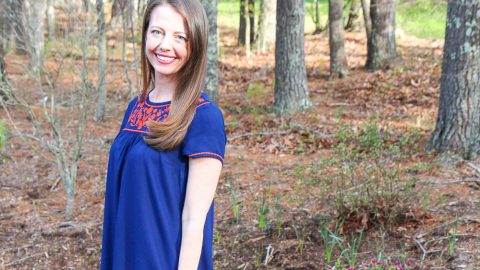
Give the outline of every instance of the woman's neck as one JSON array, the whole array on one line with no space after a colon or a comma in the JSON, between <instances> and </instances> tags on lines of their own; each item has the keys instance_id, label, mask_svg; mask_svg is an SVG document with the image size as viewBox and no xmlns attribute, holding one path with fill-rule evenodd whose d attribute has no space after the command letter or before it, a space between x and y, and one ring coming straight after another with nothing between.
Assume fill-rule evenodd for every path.
<instances>
[{"instance_id":1,"label":"woman's neck","mask_svg":"<svg viewBox=\"0 0 480 270\"><path fill-rule=\"evenodd\" d=\"M154 89L150 92L149 97L149 99L153 102L160 102L171 101L173 98L176 88L176 83L174 79L169 77L157 76L156 75L154 85Z\"/></svg>"}]
</instances>

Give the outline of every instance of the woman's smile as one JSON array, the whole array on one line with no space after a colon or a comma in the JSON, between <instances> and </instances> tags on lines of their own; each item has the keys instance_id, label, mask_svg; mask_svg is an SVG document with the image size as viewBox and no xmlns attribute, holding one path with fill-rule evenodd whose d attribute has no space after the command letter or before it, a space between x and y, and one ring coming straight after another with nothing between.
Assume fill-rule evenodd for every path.
<instances>
[{"instance_id":1,"label":"woman's smile","mask_svg":"<svg viewBox=\"0 0 480 270\"><path fill-rule=\"evenodd\" d=\"M176 58L177 57L173 56L162 54L155 54L157 61L161 64L166 64L166 65L170 64L174 62Z\"/></svg>"}]
</instances>

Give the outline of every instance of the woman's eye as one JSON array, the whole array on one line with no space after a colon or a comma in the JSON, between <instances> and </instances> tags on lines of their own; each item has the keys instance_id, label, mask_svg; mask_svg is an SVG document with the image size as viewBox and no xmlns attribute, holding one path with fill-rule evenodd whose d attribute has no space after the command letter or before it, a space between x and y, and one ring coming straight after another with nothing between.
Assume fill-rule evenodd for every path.
<instances>
[{"instance_id":1,"label":"woman's eye","mask_svg":"<svg viewBox=\"0 0 480 270\"><path fill-rule=\"evenodd\" d=\"M183 41L187 41L187 38L183 36L179 35L177 35L176 38Z\"/></svg>"},{"instance_id":2,"label":"woman's eye","mask_svg":"<svg viewBox=\"0 0 480 270\"><path fill-rule=\"evenodd\" d=\"M159 35L162 33L158 30L152 30L151 33L155 35Z\"/></svg>"}]
</instances>

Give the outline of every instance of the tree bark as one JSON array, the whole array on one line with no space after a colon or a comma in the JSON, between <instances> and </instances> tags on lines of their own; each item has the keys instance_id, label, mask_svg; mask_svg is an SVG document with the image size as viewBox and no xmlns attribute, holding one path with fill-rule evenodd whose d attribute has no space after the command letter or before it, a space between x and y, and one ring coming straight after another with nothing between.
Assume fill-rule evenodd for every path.
<instances>
[{"instance_id":1,"label":"tree bark","mask_svg":"<svg viewBox=\"0 0 480 270\"><path fill-rule=\"evenodd\" d=\"M246 17L247 9L247 0L240 0L240 17L239 24L238 41L238 45L240 46L244 46L245 44L246 21L246 20L248 17L247 15Z\"/></svg>"},{"instance_id":2,"label":"tree bark","mask_svg":"<svg viewBox=\"0 0 480 270\"><path fill-rule=\"evenodd\" d=\"M324 31L325 29L326 28L322 27L320 17L320 0L314 0L314 6L315 4L314 11L313 20L315 25L315 29L313 33L314 34L318 34Z\"/></svg>"},{"instance_id":3,"label":"tree bark","mask_svg":"<svg viewBox=\"0 0 480 270\"><path fill-rule=\"evenodd\" d=\"M12 5L13 21L14 28L15 44L15 50L17 54L27 54L27 50L26 46L27 40L25 28L25 11L24 0L11 1Z\"/></svg>"},{"instance_id":4,"label":"tree bark","mask_svg":"<svg viewBox=\"0 0 480 270\"><path fill-rule=\"evenodd\" d=\"M447 19L441 81L439 109L435 129L426 149L441 152L450 150L461 155L466 159L475 159L479 152L480 128L480 30L480 0L449 0L448 4Z\"/></svg>"},{"instance_id":5,"label":"tree bark","mask_svg":"<svg viewBox=\"0 0 480 270\"><path fill-rule=\"evenodd\" d=\"M4 49L6 44L6 37L8 32L7 28L8 26L7 22L8 20L8 16L7 12L8 8L7 5L10 4L4 1L1 1L0 4L0 84L5 81L5 72L4 53L5 55ZM2 92L3 91L0 91L0 96Z\"/></svg>"},{"instance_id":6,"label":"tree bark","mask_svg":"<svg viewBox=\"0 0 480 270\"><path fill-rule=\"evenodd\" d=\"M250 46L254 40L254 0L240 0L240 21L238 37L238 45L243 46L247 45L247 39L249 39Z\"/></svg>"},{"instance_id":7,"label":"tree bark","mask_svg":"<svg viewBox=\"0 0 480 270\"><path fill-rule=\"evenodd\" d=\"M262 0L261 3L259 19L256 42L257 46L257 50L263 53L274 46L275 42L275 37L276 15L276 0Z\"/></svg>"},{"instance_id":8,"label":"tree bark","mask_svg":"<svg viewBox=\"0 0 480 270\"><path fill-rule=\"evenodd\" d=\"M329 0L329 34L330 56L330 78L343 78L346 74L347 61L346 59L344 41L343 11L343 0Z\"/></svg>"},{"instance_id":9,"label":"tree bark","mask_svg":"<svg viewBox=\"0 0 480 270\"><path fill-rule=\"evenodd\" d=\"M251 53L251 38L250 40L251 34L250 36L251 30L251 23L249 13L249 5L247 5L246 8L245 15L244 13L245 27L245 38L244 36L245 42L244 42L245 47L246 57L249 58Z\"/></svg>"},{"instance_id":10,"label":"tree bark","mask_svg":"<svg viewBox=\"0 0 480 270\"><path fill-rule=\"evenodd\" d=\"M303 0L277 0L277 15L275 61L275 99L274 106L277 111L282 114L303 110L311 105L308 94L306 70L305 66L304 41L304 26L305 8Z\"/></svg>"},{"instance_id":11,"label":"tree bark","mask_svg":"<svg viewBox=\"0 0 480 270\"><path fill-rule=\"evenodd\" d=\"M361 0L363 17L364 19L364 24L366 32L367 40L370 40L372 29L372 25L370 15L370 0Z\"/></svg>"},{"instance_id":12,"label":"tree bark","mask_svg":"<svg viewBox=\"0 0 480 270\"><path fill-rule=\"evenodd\" d=\"M97 87L98 91L98 97L94 120L97 121L103 121L105 113L106 93L106 89L105 80L107 65L106 56L106 41L105 16L104 5L103 0L96 0L97 20L98 44L97 42L98 54L98 74L99 74Z\"/></svg>"},{"instance_id":13,"label":"tree bark","mask_svg":"<svg viewBox=\"0 0 480 270\"><path fill-rule=\"evenodd\" d=\"M50 41L55 39L55 14L54 1L52 0L47 0L47 16L48 34L48 38Z\"/></svg>"},{"instance_id":14,"label":"tree bark","mask_svg":"<svg viewBox=\"0 0 480 270\"><path fill-rule=\"evenodd\" d=\"M345 30L350 32L355 31L361 28L361 23L359 14L361 9L360 0L350 0L349 16L348 17L347 23L345 27Z\"/></svg>"},{"instance_id":15,"label":"tree bark","mask_svg":"<svg viewBox=\"0 0 480 270\"><path fill-rule=\"evenodd\" d=\"M370 13L372 24L372 31L370 37L367 41L367 59L366 68L371 71L382 69L387 69L393 66L398 59L398 56L396 48L395 27L395 0L371 0Z\"/></svg>"},{"instance_id":16,"label":"tree bark","mask_svg":"<svg viewBox=\"0 0 480 270\"><path fill-rule=\"evenodd\" d=\"M250 33L249 31L250 40L250 44L253 44L255 41L255 1L253 0L248 0L248 9L249 21L249 25Z\"/></svg>"},{"instance_id":17,"label":"tree bark","mask_svg":"<svg viewBox=\"0 0 480 270\"><path fill-rule=\"evenodd\" d=\"M40 82L40 75L42 71L44 54L44 28L44 21L46 13L46 0L28 0L28 25L28 36L28 51L30 55L31 68L36 79Z\"/></svg>"},{"instance_id":18,"label":"tree bark","mask_svg":"<svg viewBox=\"0 0 480 270\"><path fill-rule=\"evenodd\" d=\"M219 100L218 85L218 43L217 20L217 0L202 0L201 2L205 9L209 22L208 51L208 64L205 85L205 91L212 100L216 102Z\"/></svg>"},{"instance_id":19,"label":"tree bark","mask_svg":"<svg viewBox=\"0 0 480 270\"><path fill-rule=\"evenodd\" d=\"M4 54L4 48L3 39L0 38L0 83L5 82L5 71ZM1 91L0 93L1 95Z\"/></svg>"}]
</instances>

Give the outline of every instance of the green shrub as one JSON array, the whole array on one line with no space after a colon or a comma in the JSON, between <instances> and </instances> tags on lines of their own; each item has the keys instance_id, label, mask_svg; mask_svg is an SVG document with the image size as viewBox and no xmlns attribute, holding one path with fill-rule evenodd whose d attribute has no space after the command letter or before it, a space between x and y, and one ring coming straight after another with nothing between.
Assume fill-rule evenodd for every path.
<instances>
[{"instance_id":1,"label":"green shrub","mask_svg":"<svg viewBox=\"0 0 480 270\"><path fill-rule=\"evenodd\" d=\"M336 156L328 161L330 165L339 168L334 171L331 194L334 204L337 217L368 227L373 225L388 229L391 224L403 222L408 212L417 206L421 195L414 189L417 181L416 176L403 175L398 161L407 158L416 148L416 142L414 138L404 139L411 136L402 136L402 139L395 140L391 134L380 129L375 121L370 121L365 127L355 130L343 125L336 134L338 142L333 149Z\"/></svg>"}]
</instances>

